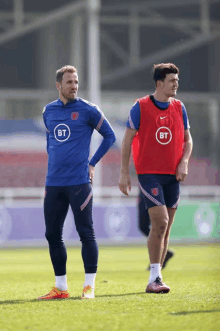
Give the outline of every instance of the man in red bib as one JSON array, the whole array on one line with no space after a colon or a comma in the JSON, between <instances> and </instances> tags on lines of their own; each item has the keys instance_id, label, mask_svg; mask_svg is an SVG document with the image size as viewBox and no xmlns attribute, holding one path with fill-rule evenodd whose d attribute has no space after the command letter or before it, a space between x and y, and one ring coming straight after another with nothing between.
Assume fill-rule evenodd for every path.
<instances>
[{"instance_id":1,"label":"man in red bib","mask_svg":"<svg viewBox=\"0 0 220 331\"><path fill-rule=\"evenodd\" d=\"M146 293L168 293L170 289L162 280L161 269L166 255L171 227L174 219L179 200L179 182L185 180L188 172L188 163L192 150L192 140L189 128L190 128L186 111L184 104L180 101L174 98L177 94L179 69L173 63L162 63L153 66L153 78L155 82L156 89L153 95L146 96L136 101L132 108L128 119L127 126L122 145L122 160L119 184L119 188L125 195L129 195L131 188L131 184L129 172L129 162L132 149L132 152L135 166L138 177L139 185L143 195L146 208L149 214L151 222L151 228L147 243L148 247L150 262L150 273L149 282L146 289Z\"/></svg>"}]
</instances>

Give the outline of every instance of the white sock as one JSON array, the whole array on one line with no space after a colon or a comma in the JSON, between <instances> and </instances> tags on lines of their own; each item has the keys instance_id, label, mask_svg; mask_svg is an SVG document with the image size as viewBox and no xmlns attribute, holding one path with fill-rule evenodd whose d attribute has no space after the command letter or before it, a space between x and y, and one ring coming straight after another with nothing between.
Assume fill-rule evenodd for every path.
<instances>
[{"instance_id":1,"label":"white sock","mask_svg":"<svg viewBox=\"0 0 220 331\"><path fill-rule=\"evenodd\" d=\"M56 286L59 290L63 291L66 291L68 289L67 282L67 276L65 275L61 276L55 276L55 288Z\"/></svg>"},{"instance_id":2,"label":"white sock","mask_svg":"<svg viewBox=\"0 0 220 331\"><path fill-rule=\"evenodd\" d=\"M89 285L93 288L95 288L95 281L96 273L87 273L86 272L85 277L84 287L88 285Z\"/></svg>"},{"instance_id":3,"label":"white sock","mask_svg":"<svg viewBox=\"0 0 220 331\"><path fill-rule=\"evenodd\" d=\"M153 263L155 264L150 264L150 272L149 283L151 283L155 281L155 279L159 276L162 280L161 267L160 263Z\"/></svg>"}]
</instances>

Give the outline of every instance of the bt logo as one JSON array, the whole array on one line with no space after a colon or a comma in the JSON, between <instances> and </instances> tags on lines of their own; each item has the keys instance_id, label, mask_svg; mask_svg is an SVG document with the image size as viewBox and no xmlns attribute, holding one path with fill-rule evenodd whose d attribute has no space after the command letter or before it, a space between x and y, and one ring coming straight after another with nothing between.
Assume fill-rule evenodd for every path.
<instances>
[{"instance_id":1,"label":"bt logo","mask_svg":"<svg viewBox=\"0 0 220 331\"><path fill-rule=\"evenodd\" d=\"M54 135L56 140L60 142L63 142L67 140L70 136L70 128L65 124L60 124L56 126L54 130Z\"/></svg>"},{"instance_id":2,"label":"bt logo","mask_svg":"<svg viewBox=\"0 0 220 331\"><path fill-rule=\"evenodd\" d=\"M160 139L167 139L169 132L159 132L159 135Z\"/></svg>"},{"instance_id":3,"label":"bt logo","mask_svg":"<svg viewBox=\"0 0 220 331\"><path fill-rule=\"evenodd\" d=\"M170 129L166 127L160 127L156 132L156 139L160 144L164 145L169 144L172 139L172 134Z\"/></svg>"}]
</instances>

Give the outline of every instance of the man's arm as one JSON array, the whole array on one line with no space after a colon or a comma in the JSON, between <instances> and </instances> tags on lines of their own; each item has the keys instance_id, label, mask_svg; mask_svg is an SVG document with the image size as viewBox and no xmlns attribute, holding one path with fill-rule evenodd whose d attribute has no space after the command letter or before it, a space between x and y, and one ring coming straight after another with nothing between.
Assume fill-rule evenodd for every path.
<instances>
[{"instance_id":1,"label":"man's arm","mask_svg":"<svg viewBox=\"0 0 220 331\"><path fill-rule=\"evenodd\" d=\"M99 161L107 152L112 145L113 145L116 140L116 137L114 132L109 123L105 118L100 129L98 132L102 135L103 139L100 145L88 164L94 167Z\"/></svg>"},{"instance_id":2,"label":"man's arm","mask_svg":"<svg viewBox=\"0 0 220 331\"><path fill-rule=\"evenodd\" d=\"M121 159L121 166L119 182L119 187L122 193L126 194L124 195L129 195L128 190L130 191L131 189L131 184L129 172L129 164L131 152L131 145L134 137L137 131L138 130L127 128L126 129L122 144Z\"/></svg>"},{"instance_id":3,"label":"man's arm","mask_svg":"<svg viewBox=\"0 0 220 331\"><path fill-rule=\"evenodd\" d=\"M184 135L184 140L185 144L184 149L183 156L177 168L176 173L176 177L178 181L184 181L188 173L188 164L191 153L192 153L193 143L191 135L189 129L186 129Z\"/></svg>"},{"instance_id":4,"label":"man's arm","mask_svg":"<svg viewBox=\"0 0 220 331\"><path fill-rule=\"evenodd\" d=\"M110 124L103 114L98 110L96 108L92 118L91 116L91 123L94 128L102 135L103 139L99 147L91 159L89 163L89 175L91 182L92 185L93 183L94 176L95 170L95 166L99 161L107 152L112 145L113 145L116 140L116 137L114 132Z\"/></svg>"}]
</instances>

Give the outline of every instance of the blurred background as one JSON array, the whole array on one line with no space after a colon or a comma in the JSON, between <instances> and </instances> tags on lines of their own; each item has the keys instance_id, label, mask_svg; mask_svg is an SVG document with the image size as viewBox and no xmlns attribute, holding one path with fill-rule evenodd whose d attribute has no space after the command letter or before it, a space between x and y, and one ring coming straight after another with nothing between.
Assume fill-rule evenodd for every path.
<instances>
[{"instance_id":1,"label":"blurred background","mask_svg":"<svg viewBox=\"0 0 220 331\"><path fill-rule=\"evenodd\" d=\"M79 77L79 96L99 105L115 130L117 141L108 153L96 167L94 190L94 224L98 242L105 244L141 243L146 241L137 228L137 179L132 161L130 167L132 182L132 190L129 198L123 197L118 188L121 144L129 111L137 98L154 92L154 84L152 78L152 65L161 62L173 62L180 68L180 84L177 98L184 102L187 110L194 144L193 154L190 160L189 175L181 187L182 197L171 235L171 242L220 242L220 159L219 136L220 114L220 0L126 0L65 0L61 2L57 0L0 0L0 70L1 74L0 87L0 246L14 246L47 245L44 236L43 198L47 164L45 130L42 119L43 106L59 97L55 85L55 71L66 64L74 65L78 69ZM64 233L65 240L70 245L79 243L72 214L68 213ZM93 154L100 142L100 135L95 133L91 149Z\"/></svg>"}]
</instances>

